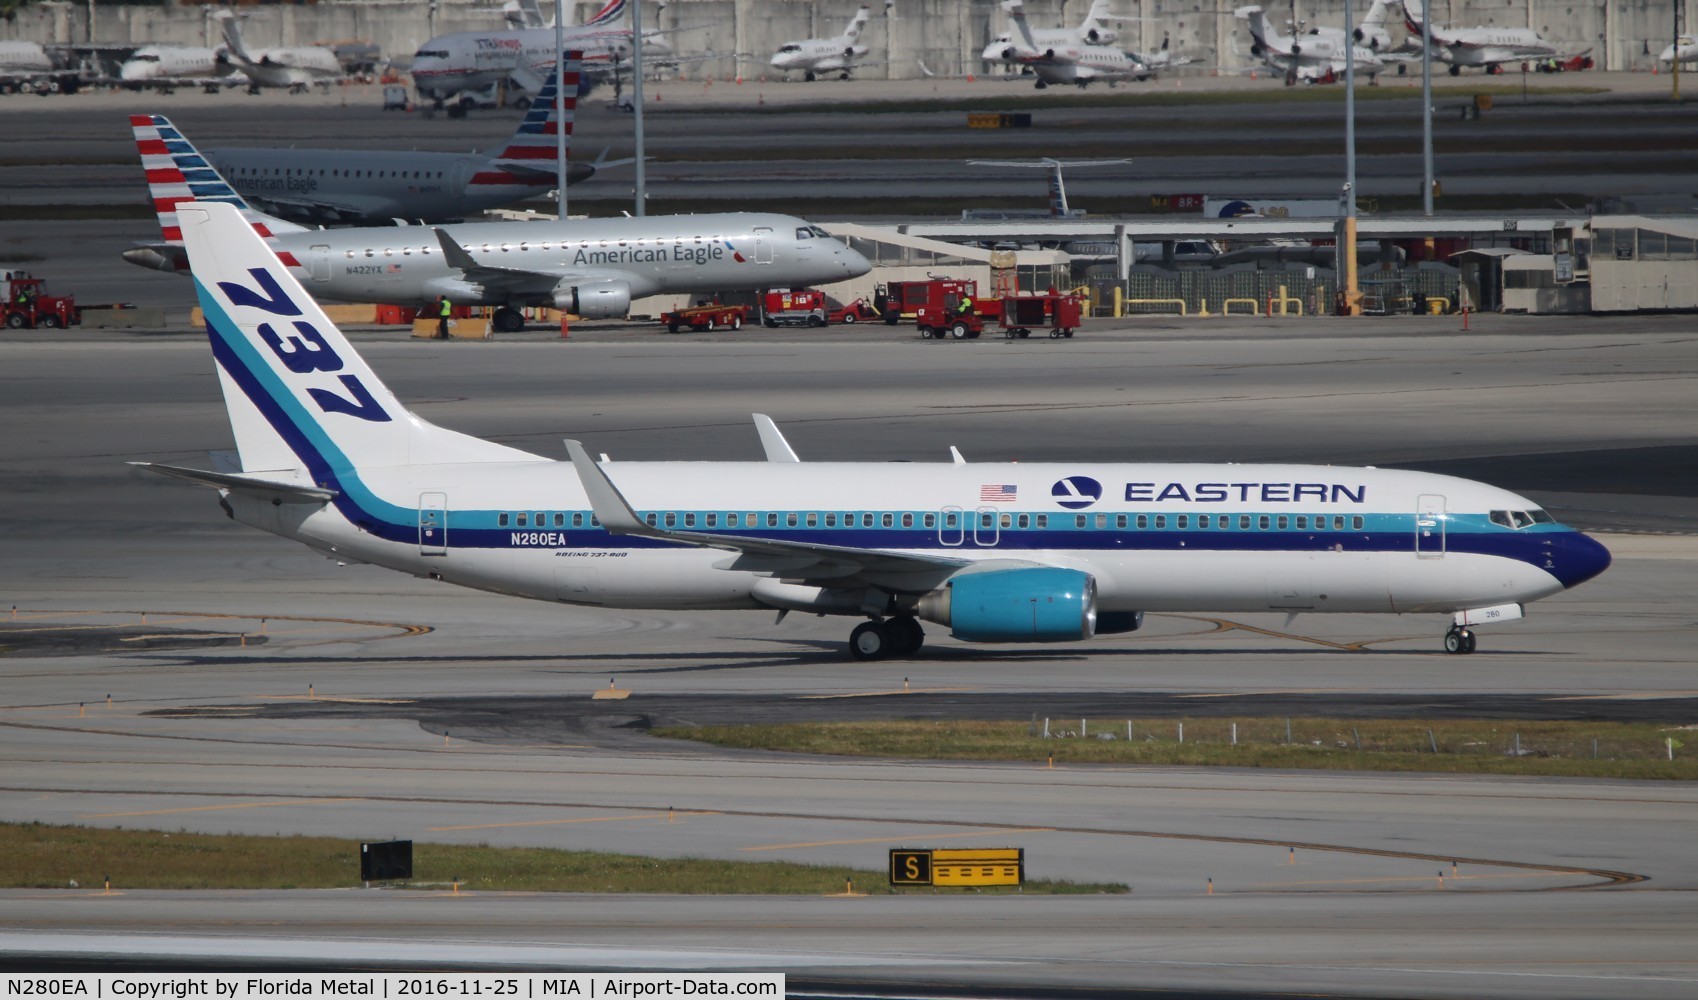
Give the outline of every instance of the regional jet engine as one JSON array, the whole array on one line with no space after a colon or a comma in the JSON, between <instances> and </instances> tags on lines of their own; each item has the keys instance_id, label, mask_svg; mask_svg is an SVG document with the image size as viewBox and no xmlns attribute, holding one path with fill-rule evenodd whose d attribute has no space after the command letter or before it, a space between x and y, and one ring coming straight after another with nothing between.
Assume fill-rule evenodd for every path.
<instances>
[{"instance_id":1,"label":"regional jet engine","mask_svg":"<svg viewBox=\"0 0 1698 1000\"><path fill-rule=\"evenodd\" d=\"M631 303L631 292L628 282L615 279L601 279L557 286L554 293L554 301L557 308L586 319L609 318L622 318L628 314Z\"/></svg>"}]
</instances>

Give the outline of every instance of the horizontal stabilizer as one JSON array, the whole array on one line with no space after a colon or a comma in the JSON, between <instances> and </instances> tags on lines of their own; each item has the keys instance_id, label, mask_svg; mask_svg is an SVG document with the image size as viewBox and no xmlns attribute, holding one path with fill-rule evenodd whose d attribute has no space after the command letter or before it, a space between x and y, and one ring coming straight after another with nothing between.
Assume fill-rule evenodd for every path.
<instances>
[{"instance_id":1,"label":"horizontal stabilizer","mask_svg":"<svg viewBox=\"0 0 1698 1000\"><path fill-rule=\"evenodd\" d=\"M257 479L250 476L213 472L146 462L131 462L127 464L155 473L275 503L304 504L326 503L338 495L337 491L313 487Z\"/></svg>"}]
</instances>

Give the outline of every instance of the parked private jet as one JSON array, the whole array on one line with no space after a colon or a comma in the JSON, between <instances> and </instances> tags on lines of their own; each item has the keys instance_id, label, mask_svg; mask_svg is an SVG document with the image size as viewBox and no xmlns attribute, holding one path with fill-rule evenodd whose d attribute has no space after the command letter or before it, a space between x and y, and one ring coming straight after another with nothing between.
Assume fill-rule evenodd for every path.
<instances>
[{"instance_id":1,"label":"parked private jet","mask_svg":"<svg viewBox=\"0 0 1698 1000\"><path fill-rule=\"evenodd\" d=\"M981 58L987 62L1014 65L1022 63L1017 56L1023 53L1027 55L1040 54L1049 50L1066 51L1085 46L1111 46L1118 41L1118 31L1105 22L1116 20L1109 14L1110 0L1094 0L1085 18L1077 28L1029 28L1030 40L1022 38L1018 28L1011 22L1009 30L993 38L982 51Z\"/></svg>"},{"instance_id":2,"label":"parked private jet","mask_svg":"<svg viewBox=\"0 0 1698 1000\"><path fill-rule=\"evenodd\" d=\"M1448 63L1450 76L1458 76L1464 67L1480 68L1491 74L1501 73L1504 63L1547 59L1557 54L1557 49L1529 28L1486 28L1446 29L1431 24L1427 29L1434 44L1433 59ZM1406 26L1412 38L1418 40L1423 36L1422 21L1425 16L1422 0L1403 0Z\"/></svg>"},{"instance_id":3,"label":"parked private jet","mask_svg":"<svg viewBox=\"0 0 1698 1000\"><path fill-rule=\"evenodd\" d=\"M216 472L148 463L142 468L216 489L226 515L346 562L364 562L452 584L541 600L606 608L796 611L864 619L849 635L849 653L859 659L913 656L925 640L921 620L942 625L959 641L1021 644L1076 641L1138 629L1146 611L1431 613L1450 617L1443 648L1462 655L1476 649L1475 625L1521 619L1525 605L1598 576L1611 561L1603 545L1555 521L1529 499L1481 483L1427 473L1343 466L1047 463L800 463L771 422L757 416L768 462L596 462L578 440L565 442L570 461L557 461L434 425L405 409L233 205L196 202L178 212L239 457L240 471Z\"/></svg>"},{"instance_id":4,"label":"parked private jet","mask_svg":"<svg viewBox=\"0 0 1698 1000\"><path fill-rule=\"evenodd\" d=\"M826 284L867 274L872 267L862 256L821 229L793 216L761 213L731 213L586 220L467 223L443 227L400 226L312 230L255 211L163 116L137 115L131 121L164 241L124 251L126 261L161 271L186 268L177 206L192 200L214 200L238 207L286 267L296 272L316 297L337 301L424 304L444 295L456 304L497 306L493 319L498 331L523 329L523 306L553 306L585 318L623 317L634 299L667 292L701 293Z\"/></svg>"},{"instance_id":5,"label":"parked private jet","mask_svg":"<svg viewBox=\"0 0 1698 1000\"><path fill-rule=\"evenodd\" d=\"M314 84L325 86L345 76L345 71L333 52L327 48L316 46L272 47L249 52L244 46L237 15L228 10L222 10L213 15L221 24L230 60L250 79L249 93L257 93L263 88L286 88L295 93L301 93Z\"/></svg>"},{"instance_id":6,"label":"parked private jet","mask_svg":"<svg viewBox=\"0 0 1698 1000\"><path fill-rule=\"evenodd\" d=\"M1279 34L1268 23L1262 7L1251 5L1236 9L1235 16L1246 21L1253 40L1251 52L1268 66L1285 75L1288 81L1331 82L1343 77L1348 69L1347 60L1353 60L1355 72L1373 79L1384 69L1384 63L1369 49L1352 41L1347 44L1342 37L1342 30L1329 34L1309 34L1292 37Z\"/></svg>"},{"instance_id":7,"label":"parked private jet","mask_svg":"<svg viewBox=\"0 0 1698 1000\"><path fill-rule=\"evenodd\" d=\"M870 8L862 5L841 35L830 38L817 38L783 43L771 58L770 65L777 71L802 70L806 81L814 81L820 73L836 73L846 81L857 62L869 54L869 47L858 44L862 29L870 17ZM894 0L887 0L887 9Z\"/></svg>"},{"instance_id":8,"label":"parked private jet","mask_svg":"<svg viewBox=\"0 0 1698 1000\"><path fill-rule=\"evenodd\" d=\"M169 92L177 87L200 87L214 91L240 77L226 50L199 46L161 45L142 46L119 66L119 81L125 88L137 90L148 88Z\"/></svg>"},{"instance_id":9,"label":"parked private jet","mask_svg":"<svg viewBox=\"0 0 1698 1000\"><path fill-rule=\"evenodd\" d=\"M1084 88L1093 82L1142 81L1153 75L1153 71L1113 45L1072 43L1049 45L1042 44L1024 16L1022 0L1007 0L1002 5L1011 22L1014 40L1000 51L1001 61L1030 68L1036 77L1035 88L1043 89L1052 84L1071 84Z\"/></svg>"}]
</instances>

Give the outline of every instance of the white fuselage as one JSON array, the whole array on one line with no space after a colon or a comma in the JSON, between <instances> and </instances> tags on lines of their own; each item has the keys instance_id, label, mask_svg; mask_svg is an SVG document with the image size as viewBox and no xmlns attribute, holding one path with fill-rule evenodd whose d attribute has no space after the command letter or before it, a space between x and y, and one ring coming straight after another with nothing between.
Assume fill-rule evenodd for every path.
<instances>
[{"instance_id":1,"label":"white fuselage","mask_svg":"<svg viewBox=\"0 0 1698 1000\"><path fill-rule=\"evenodd\" d=\"M1072 58L1064 61L1060 59L1031 62L1034 74L1047 84L1074 84L1082 86L1092 82L1142 81L1149 78L1151 71L1140 62L1121 50L1108 46L1089 46L1078 50Z\"/></svg>"},{"instance_id":2,"label":"white fuselage","mask_svg":"<svg viewBox=\"0 0 1698 1000\"><path fill-rule=\"evenodd\" d=\"M853 40L846 38L816 39L786 43L777 50L770 61L772 67L780 71L799 70L811 73L832 72L846 72L853 68L856 61L865 57L869 52L868 47L854 44Z\"/></svg>"},{"instance_id":3,"label":"white fuselage","mask_svg":"<svg viewBox=\"0 0 1698 1000\"><path fill-rule=\"evenodd\" d=\"M364 151L282 148L224 148L205 150L205 157L240 195L267 212L294 221L314 223L384 223L394 219L434 222L456 219L546 193L555 186L551 161L543 161L549 172L522 176L502 170L488 155L409 151ZM576 183L594 174L594 168L584 164L569 164L568 183Z\"/></svg>"},{"instance_id":4,"label":"white fuselage","mask_svg":"<svg viewBox=\"0 0 1698 1000\"><path fill-rule=\"evenodd\" d=\"M541 274L525 293L483 287L446 262L433 228L417 226L312 231L278 236L272 247L315 298L357 302L423 302L444 294L460 304L555 305L554 282L545 276L559 274L562 281L614 279L627 284L631 299L667 292L700 292L805 286L849 279L868 272L871 264L840 241L810 234L807 222L788 216L754 212L616 219L477 223L441 227L482 266Z\"/></svg>"},{"instance_id":5,"label":"white fuselage","mask_svg":"<svg viewBox=\"0 0 1698 1000\"><path fill-rule=\"evenodd\" d=\"M522 68L541 80L553 69L556 60L554 28L450 33L428 40L415 54L411 70L419 95L444 100L464 92L477 91L511 79ZM564 28L565 45L570 49L581 51L584 72L594 74L628 62L632 57L631 32L625 28L577 26ZM671 48L659 34L644 32L643 56L661 58L671 54Z\"/></svg>"},{"instance_id":6,"label":"white fuselage","mask_svg":"<svg viewBox=\"0 0 1698 1000\"><path fill-rule=\"evenodd\" d=\"M312 84L327 84L346 75L332 51L318 47L294 47L261 49L250 53L247 60L237 59L237 65L256 87L289 88L297 89Z\"/></svg>"},{"instance_id":7,"label":"white fuselage","mask_svg":"<svg viewBox=\"0 0 1698 1000\"><path fill-rule=\"evenodd\" d=\"M1323 466L1194 465L909 464L616 462L602 466L637 512L660 527L986 562L1013 561L1076 569L1092 575L1103 611L1443 612L1537 601L1601 570L1596 543L1556 523L1499 524L1489 512L1537 510L1527 499L1478 483L1425 473ZM725 551L615 535L596 527L582 486L570 463L538 461L311 473L315 481L342 491L332 505L310 509L230 496L237 519L337 555L479 589L567 603L631 608L729 609L779 606L784 600L762 599L773 572L738 572ZM1005 502L982 501L987 482L1014 488ZM1100 498L1063 490L1062 483L1100 484ZM421 534L422 509L441 533ZM907 589L928 590L936 580L915 577Z\"/></svg>"},{"instance_id":8,"label":"white fuselage","mask_svg":"<svg viewBox=\"0 0 1698 1000\"><path fill-rule=\"evenodd\" d=\"M41 45L34 42L12 40L14 41L0 41L0 76L14 76L50 72L54 68L51 59Z\"/></svg>"},{"instance_id":9,"label":"white fuselage","mask_svg":"<svg viewBox=\"0 0 1698 1000\"><path fill-rule=\"evenodd\" d=\"M220 80L230 75L236 69L223 51L205 47L151 45L140 48L120 66L119 79L126 84L143 84L171 81L190 83L208 80Z\"/></svg>"}]
</instances>

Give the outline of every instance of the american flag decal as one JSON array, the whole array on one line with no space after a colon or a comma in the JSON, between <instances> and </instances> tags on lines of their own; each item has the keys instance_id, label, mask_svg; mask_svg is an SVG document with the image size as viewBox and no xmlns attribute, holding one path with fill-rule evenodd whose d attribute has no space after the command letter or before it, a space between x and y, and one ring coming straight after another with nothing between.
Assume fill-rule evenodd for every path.
<instances>
[{"instance_id":1,"label":"american flag decal","mask_svg":"<svg viewBox=\"0 0 1698 1000\"><path fill-rule=\"evenodd\" d=\"M1013 484L986 484L981 486L979 497L980 502L1014 502L1017 498L1017 486Z\"/></svg>"}]
</instances>

